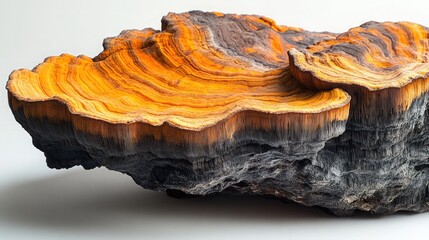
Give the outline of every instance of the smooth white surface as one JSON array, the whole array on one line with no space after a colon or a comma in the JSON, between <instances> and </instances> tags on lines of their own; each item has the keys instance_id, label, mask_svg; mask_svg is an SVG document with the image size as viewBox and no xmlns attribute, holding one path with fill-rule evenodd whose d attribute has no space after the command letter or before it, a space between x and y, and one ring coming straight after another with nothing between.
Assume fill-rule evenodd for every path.
<instances>
[{"instance_id":1,"label":"smooth white surface","mask_svg":"<svg viewBox=\"0 0 429 240\"><path fill-rule=\"evenodd\" d=\"M258 198L227 198L171 199L164 194L140 189L128 176L102 169L88 171L78 168L56 171L46 167L43 154L32 146L30 137L15 121L7 105L7 96L4 88L10 71L21 68L32 68L48 56L69 53L75 55L83 54L93 57L102 50L101 43L105 37L117 35L123 29L152 27L159 30L161 17L169 12L181 12L197 9L201 10L265 15L274 19L280 24L296 26L315 31L341 32L370 20L387 21L407 20L429 26L429 3L425 1L313 1L304 0L286 1L253 1L249 0L209 1L161 1L157 0L147 1L12 1L0 1L0 95L0 222L0 239L121 239L125 238L144 239L390 239L426 239L429 214L406 215L402 214L384 217L367 217L338 218L327 215L316 209L288 205L277 201Z\"/></svg>"}]
</instances>

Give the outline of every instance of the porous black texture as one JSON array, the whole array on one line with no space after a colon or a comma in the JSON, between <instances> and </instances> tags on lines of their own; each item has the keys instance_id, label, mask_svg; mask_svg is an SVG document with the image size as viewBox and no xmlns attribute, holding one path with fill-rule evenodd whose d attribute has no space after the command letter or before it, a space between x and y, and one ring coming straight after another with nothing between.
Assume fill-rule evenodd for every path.
<instances>
[{"instance_id":1,"label":"porous black texture","mask_svg":"<svg viewBox=\"0 0 429 240\"><path fill-rule=\"evenodd\" d=\"M429 114L427 110L428 104L428 93L414 101L408 110L388 119L381 119L365 126L358 124L351 119L347 122L335 122L316 133L304 137L299 141L273 141L270 132L240 132L234 137L235 141L227 143L217 143L195 153L190 146L188 151L169 145L169 151L165 152L165 143L148 140L139 142L139 151L127 152L118 144L107 139L77 131L68 122L54 123L46 119L26 118L21 110L14 111L15 119L32 135L34 145L45 153L49 168L69 168L80 164L87 169L101 166L130 175L142 187L159 191L167 191L174 196L201 195L228 192L263 195L268 195L293 201L308 206L320 206L337 215L349 215L358 210L381 214L390 214L400 210L418 212L427 211L429 198L428 190L429 174L428 128Z\"/></svg>"}]
</instances>

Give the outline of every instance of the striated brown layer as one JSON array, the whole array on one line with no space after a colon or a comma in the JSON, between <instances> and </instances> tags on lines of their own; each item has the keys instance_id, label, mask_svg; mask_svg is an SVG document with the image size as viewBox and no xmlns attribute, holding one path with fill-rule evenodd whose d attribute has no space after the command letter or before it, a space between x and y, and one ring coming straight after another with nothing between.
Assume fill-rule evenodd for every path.
<instances>
[{"instance_id":1,"label":"striated brown layer","mask_svg":"<svg viewBox=\"0 0 429 240\"><path fill-rule=\"evenodd\" d=\"M104 43L105 50L93 59L83 56L76 57L65 54L58 57L51 57L31 71L23 69L12 72L7 86L11 106L14 111L22 109L27 117L54 120L70 121L76 129L92 134L120 139L125 142L136 142L140 137L151 136L171 142L199 143L203 144L230 139L236 131L249 128L277 131L283 135L315 130L331 122L347 120L350 97L343 90L314 91L304 88L291 77L287 62L287 51L292 47L303 47L321 40L333 38L333 34L308 32L298 28L279 26L266 17L243 15L227 15L216 13L191 12L182 14L170 14L162 19L162 32L151 29L123 31L118 37L106 39Z\"/></svg>"},{"instance_id":2,"label":"striated brown layer","mask_svg":"<svg viewBox=\"0 0 429 240\"><path fill-rule=\"evenodd\" d=\"M348 118L349 103L342 107L318 113L298 113L270 114L249 110L240 112L216 125L197 131L181 129L165 124L158 126L153 126L147 123L137 122L125 124L121 123L115 124L71 113L65 104L55 100L49 100L41 102L24 102L19 100L11 94L9 94L9 102L13 111L22 111L27 118L39 118L48 120L54 123L69 122L75 130L111 139L118 143L119 142L123 143L128 150L132 150L135 146L140 138L153 138L154 141L160 141L174 144L178 144L182 143L208 145L219 141L232 140L235 133L241 130L252 129L278 132L276 139L279 141L291 140L298 141L305 137L316 133L319 129L332 123L334 118L337 121L344 121ZM335 88L334 93L339 90Z\"/></svg>"}]
</instances>

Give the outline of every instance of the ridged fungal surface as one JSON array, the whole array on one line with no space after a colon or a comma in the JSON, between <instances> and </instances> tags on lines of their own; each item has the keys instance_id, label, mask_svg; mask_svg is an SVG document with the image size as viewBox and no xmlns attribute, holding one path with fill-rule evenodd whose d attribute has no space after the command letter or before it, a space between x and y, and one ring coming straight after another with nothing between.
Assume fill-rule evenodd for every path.
<instances>
[{"instance_id":1,"label":"ridged fungal surface","mask_svg":"<svg viewBox=\"0 0 429 240\"><path fill-rule=\"evenodd\" d=\"M320 206L340 215L349 214L359 210L381 213L392 213L400 210L427 211L427 169L427 113L428 33L425 27L410 23L382 23L370 22L343 34L317 33L293 27L281 26L266 17L193 11L181 14L170 13L163 18L161 31L150 29L123 31L119 36L105 39L103 52L94 57L63 55L49 58L32 70L20 69L11 74L7 85L10 106L16 119L32 136L34 145L44 152L49 167L64 168L80 165L87 169L102 166L130 175L139 185L150 189L195 195L236 192L270 195L310 206Z\"/></svg>"},{"instance_id":2,"label":"ridged fungal surface","mask_svg":"<svg viewBox=\"0 0 429 240\"><path fill-rule=\"evenodd\" d=\"M357 85L373 91L389 88L401 88L419 78L426 78L429 74L429 48L427 39L429 33L429 29L421 25L408 22L400 22L396 23L388 22L383 23L373 22L368 22L332 39L323 41L309 47L304 51L292 50L291 54L297 67L313 74L315 79L319 79L319 83L313 82L315 88L327 88L331 84Z\"/></svg>"},{"instance_id":3,"label":"ridged fungal surface","mask_svg":"<svg viewBox=\"0 0 429 240\"><path fill-rule=\"evenodd\" d=\"M396 104L392 107L399 111L407 109L413 101L427 91L429 84L429 45L428 41L429 29L418 24L407 22L400 22L396 23L388 22L381 23L375 22L369 22L341 34L334 39L325 40L311 46L304 50L292 49L289 53L293 62L292 69L295 77L308 87L312 89L331 89L337 87L348 90L354 89L359 91L382 92L393 94L392 99ZM404 89L400 92L396 89Z\"/></svg>"},{"instance_id":4,"label":"ridged fungal surface","mask_svg":"<svg viewBox=\"0 0 429 240\"><path fill-rule=\"evenodd\" d=\"M183 14L170 14L163 19L163 28L161 32L150 29L125 31L117 37L106 39L104 43L105 50L93 59L83 56L76 57L69 55L48 58L33 70L18 70L11 74L8 88L18 100L41 101L53 100L63 103L67 106L72 114L116 124L143 123L153 126L160 126L165 123L186 135L186 131L179 130L201 131L213 125L215 131L206 134L197 140L202 143L208 138L218 140L220 136L209 136L220 134L222 138L230 138L235 132L244 128L269 128L273 130L285 130L292 118L287 115L295 114L300 118L304 118L308 114L317 114L321 116L299 121L303 127L316 128L321 124L337 120L341 121L347 118L349 97L346 93L338 89L331 91L311 91L302 87L293 80L287 67L287 49L303 46L333 36L329 34L310 33L297 28L277 26L272 20L263 17L253 16L225 15L213 13L205 14L195 12ZM136 141L140 136L149 134L146 129L141 133L132 128L129 134L118 136ZM273 124L266 126L268 122L263 119L269 115ZM187 142L189 139L176 139ZM40 111L34 114L40 116Z\"/></svg>"}]
</instances>

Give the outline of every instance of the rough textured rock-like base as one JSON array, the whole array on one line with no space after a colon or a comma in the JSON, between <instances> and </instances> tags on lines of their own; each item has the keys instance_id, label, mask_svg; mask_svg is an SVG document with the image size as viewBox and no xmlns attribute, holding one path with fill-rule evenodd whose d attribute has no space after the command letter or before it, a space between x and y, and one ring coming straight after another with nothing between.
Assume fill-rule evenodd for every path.
<instances>
[{"instance_id":1,"label":"rough textured rock-like base","mask_svg":"<svg viewBox=\"0 0 429 240\"><path fill-rule=\"evenodd\" d=\"M407 211L420 212L428 210L429 155L426 146L428 140L427 135L428 111L416 113L406 115L411 117L398 131L400 141L394 146L382 148L376 145L371 148L366 149L355 143L351 135L355 134L352 126L342 134L317 147L321 149L311 156L291 159L290 150L254 141L247 140L240 146L212 157L182 158L161 158L152 153L144 152L133 155L123 156L119 146L112 144L110 152L97 149L78 149L74 138L76 131L66 124L55 124L47 120L25 119L22 112L15 112L15 116L25 129L32 134L34 145L46 153L48 166L52 168L69 168L79 164L88 169L105 165L108 169L122 172L130 176L142 187L159 191L166 191L170 195L177 197L192 197L224 192L228 194L235 193L268 195L310 206L319 206L334 214L343 216L353 214L356 209L378 214L389 214L399 211ZM427 108L426 96L416 101L410 111ZM415 130L404 136L399 134L410 128ZM97 136L84 136L96 142ZM36 134L35 130L44 132L46 134ZM383 131L377 131L378 135L383 135ZM55 135L58 141L51 141Z\"/></svg>"}]
</instances>

